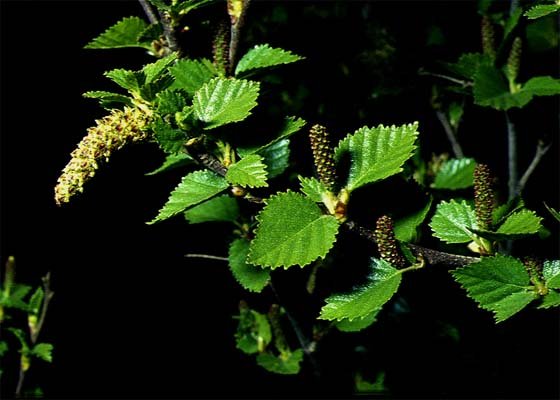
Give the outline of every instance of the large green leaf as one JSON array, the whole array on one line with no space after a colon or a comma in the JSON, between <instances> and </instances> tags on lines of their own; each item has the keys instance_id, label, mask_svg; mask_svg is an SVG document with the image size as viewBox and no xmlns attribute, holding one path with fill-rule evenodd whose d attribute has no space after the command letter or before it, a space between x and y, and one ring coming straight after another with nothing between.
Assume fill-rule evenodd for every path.
<instances>
[{"instance_id":1,"label":"large green leaf","mask_svg":"<svg viewBox=\"0 0 560 400\"><path fill-rule=\"evenodd\" d=\"M475 160L471 158L464 158L460 159L451 159L445 162L445 163L438 172L432 185L433 188L454 190L467 188L473 186L473 175L476 164Z\"/></svg>"},{"instance_id":2,"label":"large green leaf","mask_svg":"<svg viewBox=\"0 0 560 400\"><path fill-rule=\"evenodd\" d=\"M263 157L255 154L251 154L243 158L237 162L229 166L226 176L226 178L231 184L249 187L268 187L266 166L263 162Z\"/></svg>"},{"instance_id":3,"label":"large green leaf","mask_svg":"<svg viewBox=\"0 0 560 400\"><path fill-rule=\"evenodd\" d=\"M540 4L534 6L523 14L529 19L537 19L555 12L560 10L560 4Z\"/></svg>"},{"instance_id":4,"label":"large green leaf","mask_svg":"<svg viewBox=\"0 0 560 400\"><path fill-rule=\"evenodd\" d=\"M227 181L222 177L208 170L192 172L184 177L179 185L172 192L167 202L152 221L147 223L150 224L167 219L186 210L188 208L196 205L217 195L228 187Z\"/></svg>"},{"instance_id":5,"label":"large green leaf","mask_svg":"<svg viewBox=\"0 0 560 400\"><path fill-rule=\"evenodd\" d=\"M372 259L372 272L368 278L368 282L364 285L356 289L349 293L333 295L326 299L326 305L321 309L320 319L333 320L341 321L347 319L351 321L368 317L375 311L382 307L394 294L400 285L402 273L387 262L381 259Z\"/></svg>"},{"instance_id":6,"label":"large green leaf","mask_svg":"<svg viewBox=\"0 0 560 400\"><path fill-rule=\"evenodd\" d=\"M267 316L250 309L247 307L240 308L239 322L235 336L236 340L237 348L247 354L253 354L264 351L265 347L272 341L272 331Z\"/></svg>"},{"instance_id":7,"label":"large green leaf","mask_svg":"<svg viewBox=\"0 0 560 400\"><path fill-rule=\"evenodd\" d=\"M303 349L298 349L293 352L289 352L278 355L280 356L275 356L269 353L263 353L258 355L256 359L258 364L270 372L288 375L297 374L300 370L300 364L303 359Z\"/></svg>"},{"instance_id":8,"label":"large green leaf","mask_svg":"<svg viewBox=\"0 0 560 400\"><path fill-rule=\"evenodd\" d=\"M239 208L237 202L237 200L227 195L222 195L206 201L185 211L185 218L192 224L211 222L235 222L239 216Z\"/></svg>"},{"instance_id":9,"label":"large green leaf","mask_svg":"<svg viewBox=\"0 0 560 400\"><path fill-rule=\"evenodd\" d=\"M266 44L257 45L246 53L239 61L236 67L235 75L238 75L249 70L251 70L291 63L301 60L303 57L294 54L288 51L278 48L273 48Z\"/></svg>"},{"instance_id":10,"label":"large green leaf","mask_svg":"<svg viewBox=\"0 0 560 400\"><path fill-rule=\"evenodd\" d=\"M514 315L536 298L536 294L530 284L530 278L523 264L518 260L509 256L497 255L492 257L486 257L477 262L451 272L456 281L467 291L469 297L475 300L481 308L491 311L495 314L496 322L501 322Z\"/></svg>"},{"instance_id":11,"label":"large green leaf","mask_svg":"<svg viewBox=\"0 0 560 400\"><path fill-rule=\"evenodd\" d=\"M351 321L347 319L344 319L336 323L336 328L343 332L357 332L367 328L377 321L377 316L381 310L381 308L375 310L368 315L362 318L358 318Z\"/></svg>"},{"instance_id":12,"label":"large green leaf","mask_svg":"<svg viewBox=\"0 0 560 400\"><path fill-rule=\"evenodd\" d=\"M103 33L94 39L83 48L89 49L104 49L130 47L139 47L151 50L151 42L139 42L139 38L146 29L148 25L145 21L138 17L127 17L117 23L109 28Z\"/></svg>"},{"instance_id":13,"label":"large green leaf","mask_svg":"<svg viewBox=\"0 0 560 400\"><path fill-rule=\"evenodd\" d=\"M266 201L267 204L257 217L259 224L251 245L248 262L255 265L268 266L273 268L282 267L287 268L294 265L304 266L321 257L325 257L327 253L333 245L338 231L338 223L334 217L329 215L323 215L321 209L311 200L300 194L292 192L287 192L274 195Z\"/></svg>"},{"instance_id":14,"label":"large green leaf","mask_svg":"<svg viewBox=\"0 0 560 400\"><path fill-rule=\"evenodd\" d=\"M552 261L545 261L543 265L543 276L545 280L547 287L553 289L560 289L560 260L554 260Z\"/></svg>"},{"instance_id":15,"label":"large green leaf","mask_svg":"<svg viewBox=\"0 0 560 400\"><path fill-rule=\"evenodd\" d=\"M502 225L498 228L497 233L502 234L515 236L520 235L528 235L537 233L541 227L542 218L537 216L534 212L526 209L514 213L509 216Z\"/></svg>"},{"instance_id":16,"label":"large green leaf","mask_svg":"<svg viewBox=\"0 0 560 400\"><path fill-rule=\"evenodd\" d=\"M175 79L175 81L172 88L185 90L189 95L193 96L204 84L208 82L218 74L210 61L205 59L197 60L182 59L170 68L170 72Z\"/></svg>"},{"instance_id":17,"label":"large green leaf","mask_svg":"<svg viewBox=\"0 0 560 400\"><path fill-rule=\"evenodd\" d=\"M434 236L448 243L462 243L469 242L475 239L476 235L471 231L478 229L476 218L476 214L473 208L463 200L459 202L452 200L448 202L443 201L437 207L436 212L431 221L430 226L432 229Z\"/></svg>"},{"instance_id":18,"label":"large green leaf","mask_svg":"<svg viewBox=\"0 0 560 400\"><path fill-rule=\"evenodd\" d=\"M423 208L416 212L410 214L406 216L395 221L394 226L394 231L396 239L406 242L411 242L416 241L418 234L417 235L418 228L424 221L431 208L432 203L432 199L430 196L429 200Z\"/></svg>"},{"instance_id":19,"label":"large green leaf","mask_svg":"<svg viewBox=\"0 0 560 400\"><path fill-rule=\"evenodd\" d=\"M268 283L270 278L270 271L253 265L247 264L246 260L249 252L250 242L245 239L236 239L230 244L228 258L231 271L237 281L247 290L254 292L261 292Z\"/></svg>"},{"instance_id":20,"label":"large green leaf","mask_svg":"<svg viewBox=\"0 0 560 400\"><path fill-rule=\"evenodd\" d=\"M418 134L418 123L386 127L382 125L374 128L362 127L353 134L349 135L340 142L335 152L337 161L349 156L350 166L347 187L350 191L370 183L383 179L400 172L404 164L412 155L415 148L414 143Z\"/></svg>"},{"instance_id":21,"label":"large green leaf","mask_svg":"<svg viewBox=\"0 0 560 400\"><path fill-rule=\"evenodd\" d=\"M228 123L237 122L247 118L250 114L251 109L257 105L256 100L259 94L259 83L254 81L240 80L229 78L215 78L204 84L195 94L193 100L194 115L200 120L206 123L205 129L212 129Z\"/></svg>"}]
</instances>

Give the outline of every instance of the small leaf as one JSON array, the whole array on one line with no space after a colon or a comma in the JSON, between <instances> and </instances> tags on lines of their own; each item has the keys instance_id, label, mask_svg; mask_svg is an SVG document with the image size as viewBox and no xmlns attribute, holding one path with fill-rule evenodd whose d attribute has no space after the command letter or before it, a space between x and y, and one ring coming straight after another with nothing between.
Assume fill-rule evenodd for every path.
<instances>
[{"instance_id":1,"label":"small leaf","mask_svg":"<svg viewBox=\"0 0 560 400\"><path fill-rule=\"evenodd\" d=\"M334 243L338 229L338 223L333 216L323 214L320 208L311 200L300 194L289 192L274 195L266 201L267 204L257 217L259 225L255 233L255 238L252 242L248 262L255 265L287 268L294 265L304 266L319 258L324 258Z\"/></svg>"},{"instance_id":2,"label":"small leaf","mask_svg":"<svg viewBox=\"0 0 560 400\"><path fill-rule=\"evenodd\" d=\"M549 207L546 203L544 204L546 208L555 219L559 222L560 222L560 212L551 207Z\"/></svg>"},{"instance_id":3,"label":"small leaf","mask_svg":"<svg viewBox=\"0 0 560 400\"><path fill-rule=\"evenodd\" d=\"M488 56L480 53L466 53L461 55L456 63L448 64L446 65L449 70L454 73L464 78L473 80L480 65L490 65L491 61Z\"/></svg>"},{"instance_id":4,"label":"small leaf","mask_svg":"<svg viewBox=\"0 0 560 400\"><path fill-rule=\"evenodd\" d=\"M560 10L560 4L540 4L534 6L523 14L529 19L537 19L555 12Z\"/></svg>"},{"instance_id":5,"label":"small leaf","mask_svg":"<svg viewBox=\"0 0 560 400\"><path fill-rule=\"evenodd\" d=\"M386 127L382 125L375 128L363 127L353 134L348 136L340 142L335 152L335 158L339 161L347 155L350 160L350 170L347 185L347 189L351 191L366 184L381 180L402 171L402 166L412 155L415 148L414 143L418 134L418 123L406 125Z\"/></svg>"},{"instance_id":6,"label":"small leaf","mask_svg":"<svg viewBox=\"0 0 560 400\"><path fill-rule=\"evenodd\" d=\"M277 143L283 142L294 134L299 131L306 125L306 121L300 118L292 117L286 117L284 121L282 126L274 139L263 146L251 148L238 148L238 151L241 156L244 156L250 154L262 154L263 151L275 146Z\"/></svg>"},{"instance_id":7,"label":"small leaf","mask_svg":"<svg viewBox=\"0 0 560 400\"><path fill-rule=\"evenodd\" d=\"M238 283L244 288L252 292L261 292L268 283L270 278L270 272L266 269L264 269L245 263L249 252L250 242L245 239L236 239L230 244L228 260L231 271Z\"/></svg>"},{"instance_id":8,"label":"small leaf","mask_svg":"<svg viewBox=\"0 0 560 400\"><path fill-rule=\"evenodd\" d=\"M432 185L433 188L454 190L467 188L473 186L473 175L476 164L475 160L471 158L464 158L460 159L451 159L445 162L445 163L438 172Z\"/></svg>"},{"instance_id":9,"label":"small leaf","mask_svg":"<svg viewBox=\"0 0 560 400\"><path fill-rule=\"evenodd\" d=\"M122 69L115 69L104 73L104 75L123 88L131 92L138 92L140 88L144 83L145 78L143 73L139 72Z\"/></svg>"},{"instance_id":10,"label":"small leaf","mask_svg":"<svg viewBox=\"0 0 560 400\"><path fill-rule=\"evenodd\" d=\"M208 222L234 222L239 216L239 208L236 199L233 198L227 195L223 195L211 199L198 205L193 207L185 212L185 218L192 224Z\"/></svg>"},{"instance_id":11,"label":"small leaf","mask_svg":"<svg viewBox=\"0 0 560 400\"><path fill-rule=\"evenodd\" d=\"M153 171L145 174L148 176L152 176L160 173L165 172L181 167L191 165L194 161L188 154L182 153L176 153L172 154L168 154L162 165Z\"/></svg>"},{"instance_id":12,"label":"small leaf","mask_svg":"<svg viewBox=\"0 0 560 400\"><path fill-rule=\"evenodd\" d=\"M277 357L269 353L263 353L258 355L256 359L258 364L265 369L270 372L287 375L292 375L297 374L300 370L300 365L303 358L303 350L298 349L293 352L281 354Z\"/></svg>"},{"instance_id":13,"label":"small leaf","mask_svg":"<svg viewBox=\"0 0 560 400\"><path fill-rule=\"evenodd\" d=\"M170 68L170 72L175 79L175 81L172 88L185 90L192 97L204 84L208 82L218 74L210 61L205 59L197 60L182 59Z\"/></svg>"},{"instance_id":14,"label":"small leaf","mask_svg":"<svg viewBox=\"0 0 560 400\"><path fill-rule=\"evenodd\" d=\"M0 357L3 357L9 349L8 346L7 342L3 341L0 341Z\"/></svg>"},{"instance_id":15,"label":"small leaf","mask_svg":"<svg viewBox=\"0 0 560 400\"><path fill-rule=\"evenodd\" d=\"M263 158L258 155L254 154L252 155L248 155L237 162L229 166L228 170L226 174L226 178L231 184L235 185L251 187L268 187L266 166L263 162Z\"/></svg>"},{"instance_id":16,"label":"small leaf","mask_svg":"<svg viewBox=\"0 0 560 400\"><path fill-rule=\"evenodd\" d=\"M301 190L307 197L315 202L320 203L323 201L323 195L329 191L326 187L322 182L315 178L305 178L301 176L298 176L299 182L300 180Z\"/></svg>"},{"instance_id":17,"label":"small leaf","mask_svg":"<svg viewBox=\"0 0 560 400\"><path fill-rule=\"evenodd\" d=\"M35 356L47 362L51 363L52 361L52 355L53 345L49 343L39 343L34 346L32 351L31 353Z\"/></svg>"},{"instance_id":18,"label":"small leaf","mask_svg":"<svg viewBox=\"0 0 560 400\"><path fill-rule=\"evenodd\" d=\"M468 295L478 303L481 308L491 311L495 314L496 322L502 322L518 312L535 299L536 295L530 284L530 278L523 265L519 260L508 256L497 255L493 257L485 257L477 262L451 272L456 281L467 291Z\"/></svg>"},{"instance_id":19,"label":"small leaf","mask_svg":"<svg viewBox=\"0 0 560 400\"><path fill-rule=\"evenodd\" d=\"M175 154L184 152L184 148L187 137L185 133L182 130L174 128L165 122L160 118L156 118L152 124L153 135L160 148L167 153Z\"/></svg>"},{"instance_id":20,"label":"small leaf","mask_svg":"<svg viewBox=\"0 0 560 400\"><path fill-rule=\"evenodd\" d=\"M290 146L290 139L284 139L264 148L257 153L265 159L263 161L267 168L269 178L273 178L283 173L289 167Z\"/></svg>"},{"instance_id":21,"label":"small leaf","mask_svg":"<svg viewBox=\"0 0 560 400\"><path fill-rule=\"evenodd\" d=\"M177 53L173 53L169 55L156 61L156 62L145 65L142 69L145 77L145 84L151 83L161 78L167 71L167 67L171 64L177 59Z\"/></svg>"},{"instance_id":22,"label":"small leaf","mask_svg":"<svg viewBox=\"0 0 560 400\"><path fill-rule=\"evenodd\" d=\"M400 285L402 273L387 262L381 259L372 259L372 272L368 278L368 282L364 285L349 293L333 295L326 299L326 304L321 311L320 319L333 320L341 321L347 319L350 321L365 318L375 311L381 308L394 294Z\"/></svg>"},{"instance_id":23,"label":"small leaf","mask_svg":"<svg viewBox=\"0 0 560 400\"><path fill-rule=\"evenodd\" d=\"M529 80L523 85L522 90L536 96L549 96L556 95L560 94L560 79L555 79L549 76L537 76L539 77L534 77Z\"/></svg>"},{"instance_id":24,"label":"small leaf","mask_svg":"<svg viewBox=\"0 0 560 400\"><path fill-rule=\"evenodd\" d=\"M524 235L528 235L537 233L541 227L542 218L539 217L532 211L525 209L514 213L509 216L502 225L498 228L497 233L502 234L515 236Z\"/></svg>"},{"instance_id":25,"label":"small leaf","mask_svg":"<svg viewBox=\"0 0 560 400\"><path fill-rule=\"evenodd\" d=\"M122 104L129 106L133 106L131 99L127 96L115 93L104 91L90 91L83 94L83 97L87 98L98 99L102 107L107 108L114 108Z\"/></svg>"},{"instance_id":26,"label":"small leaf","mask_svg":"<svg viewBox=\"0 0 560 400\"><path fill-rule=\"evenodd\" d=\"M148 26L146 22L140 18L136 17L127 17L117 23L109 28L103 33L94 39L83 48L89 49L105 49L129 47L142 47L151 50L151 44L148 42L139 42L138 39Z\"/></svg>"},{"instance_id":27,"label":"small leaf","mask_svg":"<svg viewBox=\"0 0 560 400\"><path fill-rule=\"evenodd\" d=\"M193 107L196 118L206 123L205 129L212 129L222 125L243 120L249 116L252 109L257 105L256 100L259 94L259 83L254 81L240 80L229 78L215 78L204 84L195 94L193 100Z\"/></svg>"},{"instance_id":28,"label":"small leaf","mask_svg":"<svg viewBox=\"0 0 560 400\"><path fill-rule=\"evenodd\" d=\"M557 307L560 306L560 292L553 290L551 290L543 297L542 302L537 308L541 309L545 309L553 307Z\"/></svg>"},{"instance_id":29,"label":"small leaf","mask_svg":"<svg viewBox=\"0 0 560 400\"><path fill-rule=\"evenodd\" d=\"M508 217L514 213L523 209L525 205L523 199L518 196L510 200L506 203L496 208L493 212L492 218L492 222L493 226L497 226L503 223Z\"/></svg>"},{"instance_id":30,"label":"small leaf","mask_svg":"<svg viewBox=\"0 0 560 400\"><path fill-rule=\"evenodd\" d=\"M25 333L20 329L10 327L6 329L13 334L18 340L20 344L22 353L24 353L24 354L29 352L29 347Z\"/></svg>"},{"instance_id":31,"label":"small leaf","mask_svg":"<svg viewBox=\"0 0 560 400\"><path fill-rule=\"evenodd\" d=\"M173 114L182 111L185 106L187 105L184 96L176 90L167 89L158 93L156 96L157 111L162 115L169 114Z\"/></svg>"},{"instance_id":32,"label":"small leaf","mask_svg":"<svg viewBox=\"0 0 560 400\"><path fill-rule=\"evenodd\" d=\"M418 234L418 228L424 221L431 208L432 203L432 199L430 196L429 200L424 207L420 210L416 212L399 219L394 223L394 231L396 239L400 241L407 242L413 242L417 240Z\"/></svg>"},{"instance_id":33,"label":"small leaf","mask_svg":"<svg viewBox=\"0 0 560 400\"><path fill-rule=\"evenodd\" d=\"M261 314L253 310L246 308L241 308L240 311L238 327L235 335L237 348L247 354L253 354L264 351L265 347L272 341L272 333L270 325L266 315Z\"/></svg>"},{"instance_id":34,"label":"small leaf","mask_svg":"<svg viewBox=\"0 0 560 400\"><path fill-rule=\"evenodd\" d=\"M29 307L28 312L31 314L37 315L39 313L44 297L44 292L42 288L40 287L39 286L31 297L29 301Z\"/></svg>"},{"instance_id":35,"label":"small leaf","mask_svg":"<svg viewBox=\"0 0 560 400\"><path fill-rule=\"evenodd\" d=\"M8 297L0 297L0 304L7 308L12 308L21 310L26 311L28 310L28 305L23 299L31 290L30 286L19 284L13 284L10 288L10 292Z\"/></svg>"},{"instance_id":36,"label":"small leaf","mask_svg":"<svg viewBox=\"0 0 560 400\"><path fill-rule=\"evenodd\" d=\"M509 17L506 21L504 25L503 37L505 42L508 37L514 30L517 26L519 22L521 16L523 12L522 7L518 7L512 12L511 12Z\"/></svg>"},{"instance_id":37,"label":"small leaf","mask_svg":"<svg viewBox=\"0 0 560 400\"><path fill-rule=\"evenodd\" d=\"M239 61L236 67L235 74L236 76L246 71L261 68L276 66L278 65L292 63L303 59L304 57L299 56L285 50L278 48L273 48L266 44L261 45L257 45L246 53Z\"/></svg>"},{"instance_id":38,"label":"small leaf","mask_svg":"<svg viewBox=\"0 0 560 400\"><path fill-rule=\"evenodd\" d=\"M228 184L225 179L209 170L192 172L184 177L179 185L172 192L167 202L152 221L147 223L150 224L167 219L186 210L188 208L198 204L215 196L227 188Z\"/></svg>"},{"instance_id":39,"label":"small leaf","mask_svg":"<svg viewBox=\"0 0 560 400\"><path fill-rule=\"evenodd\" d=\"M551 289L560 289L560 260L554 260L552 261L545 261L543 265L543 276L545 280L547 287Z\"/></svg>"},{"instance_id":40,"label":"small leaf","mask_svg":"<svg viewBox=\"0 0 560 400\"><path fill-rule=\"evenodd\" d=\"M448 202L443 201L437 207L436 212L430 223L434 236L448 243L462 243L469 242L475 239L476 235L471 230L477 229L476 214L473 208L464 201L459 202L452 200Z\"/></svg>"},{"instance_id":41,"label":"small leaf","mask_svg":"<svg viewBox=\"0 0 560 400\"><path fill-rule=\"evenodd\" d=\"M351 321L347 319L344 319L336 323L335 325L337 329L343 332L357 332L367 328L377 321L377 316L381 310L381 308L375 310L368 315L362 318L358 318Z\"/></svg>"}]
</instances>

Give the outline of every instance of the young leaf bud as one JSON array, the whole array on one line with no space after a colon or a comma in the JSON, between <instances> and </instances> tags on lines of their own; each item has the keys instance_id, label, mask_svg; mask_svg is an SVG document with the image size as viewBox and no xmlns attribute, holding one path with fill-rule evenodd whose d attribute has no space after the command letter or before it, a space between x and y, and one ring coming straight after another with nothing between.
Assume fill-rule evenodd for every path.
<instances>
[{"instance_id":1,"label":"young leaf bud","mask_svg":"<svg viewBox=\"0 0 560 400\"><path fill-rule=\"evenodd\" d=\"M495 202L494 192L492 186L492 179L490 170L488 166L484 164L478 164L475 168L473 177L474 183L474 198L476 215L478 224L481 229L488 229L492 224L492 215L494 208L494 200Z\"/></svg>"},{"instance_id":2,"label":"young leaf bud","mask_svg":"<svg viewBox=\"0 0 560 400\"><path fill-rule=\"evenodd\" d=\"M148 117L146 113L136 108L125 107L125 110L113 110L110 115L96 121L96 126L89 128L86 135L71 154L71 160L63 170L55 188L55 201L59 206L70 201L73 196L83 191L84 184L94 176L99 164L104 161L108 161L112 153L122 148L129 143L139 142L148 139L148 134L145 129L148 123Z\"/></svg>"},{"instance_id":3,"label":"young leaf bud","mask_svg":"<svg viewBox=\"0 0 560 400\"><path fill-rule=\"evenodd\" d=\"M388 216L384 215L377 220L375 234L376 241L379 253L381 258L397 268L402 268L406 266L406 261L404 257L401 253L394 233L393 220Z\"/></svg>"},{"instance_id":4,"label":"young leaf bud","mask_svg":"<svg viewBox=\"0 0 560 400\"><path fill-rule=\"evenodd\" d=\"M321 182L330 190L332 190L336 181L336 176L334 156L326 128L320 125L314 125L311 129L309 135L317 174Z\"/></svg>"},{"instance_id":5,"label":"young leaf bud","mask_svg":"<svg viewBox=\"0 0 560 400\"><path fill-rule=\"evenodd\" d=\"M494 60L496 56L495 45L495 40L494 36L495 36L494 28L491 21L487 16L483 16L481 23L481 34L483 54L490 56Z\"/></svg>"}]
</instances>

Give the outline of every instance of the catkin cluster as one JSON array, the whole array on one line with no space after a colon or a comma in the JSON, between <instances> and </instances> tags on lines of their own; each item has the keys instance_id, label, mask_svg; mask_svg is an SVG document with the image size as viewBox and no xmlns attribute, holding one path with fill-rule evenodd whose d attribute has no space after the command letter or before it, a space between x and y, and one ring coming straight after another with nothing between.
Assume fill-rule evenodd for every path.
<instances>
[{"instance_id":1,"label":"catkin cluster","mask_svg":"<svg viewBox=\"0 0 560 400\"><path fill-rule=\"evenodd\" d=\"M83 191L84 184L94 176L100 162L107 161L113 152L122 148L127 144L146 140L148 135L145 129L148 122L148 115L136 108L126 107L122 110L113 110L108 116L96 121L96 126L89 128L86 135L71 154L71 160L64 168L55 188L55 200L57 205L68 203L73 196Z\"/></svg>"},{"instance_id":2,"label":"catkin cluster","mask_svg":"<svg viewBox=\"0 0 560 400\"><path fill-rule=\"evenodd\" d=\"M312 150L317 173L320 180L327 188L332 190L335 184L336 180L335 164L333 152L326 128L320 125L314 125L311 129L309 135Z\"/></svg>"}]
</instances>

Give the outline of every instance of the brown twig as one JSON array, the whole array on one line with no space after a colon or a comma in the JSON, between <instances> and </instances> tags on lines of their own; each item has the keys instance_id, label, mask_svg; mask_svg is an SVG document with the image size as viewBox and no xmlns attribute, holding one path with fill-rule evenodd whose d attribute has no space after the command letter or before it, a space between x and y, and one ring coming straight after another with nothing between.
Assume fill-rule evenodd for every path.
<instances>
[{"instance_id":1,"label":"brown twig","mask_svg":"<svg viewBox=\"0 0 560 400\"><path fill-rule=\"evenodd\" d=\"M519 181L516 190L516 194L519 195L523 190L531 176L544 156L550 148L551 144L546 145L541 141L539 139L534 157Z\"/></svg>"},{"instance_id":2,"label":"brown twig","mask_svg":"<svg viewBox=\"0 0 560 400\"><path fill-rule=\"evenodd\" d=\"M159 22L157 17L152 7L148 2L147 0L138 0L146 15L151 24L158 24Z\"/></svg>"},{"instance_id":3,"label":"brown twig","mask_svg":"<svg viewBox=\"0 0 560 400\"><path fill-rule=\"evenodd\" d=\"M228 0L228 13L230 14L231 22L231 29L229 49L229 61L228 65L229 69L229 73L231 74L233 70L235 65L240 38L240 32L244 24L245 20L246 13L249 6L250 0L237 0L241 2L241 11L239 15L235 15L235 13L231 10L234 8L233 4L236 0Z\"/></svg>"},{"instance_id":4,"label":"brown twig","mask_svg":"<svg viewBox=\"0 0 560 400\"><path fill-rule=\"evenodd\" d=\"M160 19L162 25L164 36L166 40L167 44L167 49L166 53L177 52L179 53L180 51L173 21L169 13L164 11L159 11Z\"/></svg>"},{"instance_id":5,"label":"brown twig","mask_svg":"<svg viewBox=\"0 0 560 400\"><path fill-rule=\"evenodd\" d=\"M451 125L447 117L443 111L437 110L436 114L445 132L452 147L455 157L459 159L464 158L464 154L461 146L457 138L457 133L455 129Z\"/></svg>"}]
</instances>

